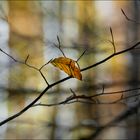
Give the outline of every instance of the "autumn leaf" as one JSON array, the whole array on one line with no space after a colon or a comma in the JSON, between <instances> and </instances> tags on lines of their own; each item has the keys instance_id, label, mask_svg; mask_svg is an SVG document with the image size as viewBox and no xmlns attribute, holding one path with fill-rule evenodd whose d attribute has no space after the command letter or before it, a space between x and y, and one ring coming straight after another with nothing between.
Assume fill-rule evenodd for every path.
<instances>
[{"instance_id":1,"label":"autumn leaf","mask_svg":"<svg viewBox=\"0 0 140 140\"><path fill-rule=\"evenodd\" d=\"M60 58L55 58L55 59L51 61L51 64L56 67L68 74L70 76L74 78L76 78L80 80L82 80L82 73L81 75L79 67L76 66L76 62L73 60L69 58L63 57L58 57Z\"/></svg>"}]
</instances>

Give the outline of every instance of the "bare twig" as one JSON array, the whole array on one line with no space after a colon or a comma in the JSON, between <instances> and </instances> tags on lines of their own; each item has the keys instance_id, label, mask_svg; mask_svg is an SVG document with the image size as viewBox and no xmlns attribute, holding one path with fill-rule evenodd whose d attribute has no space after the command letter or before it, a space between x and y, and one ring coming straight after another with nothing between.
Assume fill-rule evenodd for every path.
<instances>
[{"instance_id":1,"label":"bare twig","mask_svg":"<svg viewBox=\"0 0 140 140\"><path fill-rule=\"evenodd\" d=\"M40 71L42 69L52 61L52 59L50 59L50 60L39 68Z\"/></svg>"},{"instance_id":2,"label":"bare twig","mask_svg":"<svg viewBox=\"0 0 140 140\"><path fill-rule=\"evenodd\" d=\"M84 54L86 53L87 49L79 56L79 58L75 61L77 62L81 59Z\"/></svg>"},{"instance_id":3,"label":"bare twig","mask_svg":"<svg viewBox=\"0 0 140 140\"><path fill-rule=\"evenodd\" d=\"M15 62L18 62L21 63L18 61L13 57L4 51L0 48L0 51L6 55L10 58Z\"/></svg>"},{"instance_id":4,"label":"bare twig","mask_svg":"<svg viewBox=\"0 0 140 140\"><path fill-rule=\"evenodd\" d=\"M20 64L26 65L26 66L35 70L39 72L45 81L48 86L49 84L46 79L42 72L40 71L48 64L50 64L48 63L52 60L50 60L39 68L36 67L27 63L27 62L29 58L29 53L27 56L25 60L26 61L20 61L16 59L12 56L7 53L0 48L0 51L6 55L10 58L15 62L19 63Z\"/></svg>"},{"instance_id":5,"label":"bare twig","mask_svg":"<svg viewBox=\"0 0 140 140\"><path fill-rule=\"evenodd\" d=\"M58 47L54 42L54 46L59 49L64 57L66 57L66 56L63 51L61 47L61 43L58 35L57 37L58 43Z\"/></svg>"},{"instance_id":6,"label":"bare twig","mask_svg":"<svg viewBox=\"0 0 140 140\"><path fill-rule=\"evenodd\" d=\"M123 9L121 9L121 11L126 19L127 20L136 24L140 24L140 22L138 22L135 20L129 18L125 13Z\"/></svg>"},{"instance_id":7,"label":"bare twig","mask_svg":"<svg viewBox=\"0 0 140 140\"><path fill-rule=\"evenodd\" d=\"M14 119L22 114L28 110L42 97L48 90L56 85L57 85L71 78L70 76L67 77L53 83L48 85L33 101L20 111L17 113L11 116L0 122L0 126L1 126ZM124 50L114 53L102 60L96 63L86 67L82 69L81 70L81 71L85 71L92 68L97 66L107 61L116 56L132 50L139 46L140 44L140 42L137 42L137 43L130 47ZM4 52L0 49L0 51L7 55L8 56L16 62L18 61L16 60L12 57L6 53Z\"/></svg>"},{"instance_id":8,"label":"bare twig","mask_svg":"<svg viewBox=\"0 0 140 140\"><path fill-rule=\"evenodd\" d=\"M140 93L135 94L124 97L123 94L122 94L120 98L114 101L106 102L101 102L96 98L99 97L106 95L104 94L108 95L112 93L107 93L103 94L103 93L98 94L89 96L83 95L76 95L74 91L74 94L72 90L73 95L68 97L63 101L62 101L55 103L48 104L44 103L38 103L32 106L56 106L66 104L77 103L75 102L81 103L96 104L112 104L121 103L122 100L123 102L123 100L132 98L140 96ZM116 93L115 93L113 94L118 94Z\"/></svg>"},{"instance_id":9,"label":"bare twig","mask_svg":"<svg viewBox=\"0 0 140 140\"><path fill-rule=\"evenodd\" d=\"M28 54L25 60L25 64L26 64L29 58L29 54Z\"/></svg>"},{"instance_id":10,"label":"bare twig","mask_svg":"<svg viewBox=\"0 0 140 140\"><path fill-rule=\"evenodd\" d=\"M110 31L112 40L110 41L113 46L114 52L115 54L116 52L116 50L114 38L112 28L110 26Z\"/></svg>"},{"instance_id":11,"label":"bare twig","mask_svg":"<svg viewBox=\"0 0 140 140\"><path fill-rule=\"evenodd\" d=\"M76 97L76 94L70 87L70 90L74 97L75 95Z\"/></svg>"},{"instance_id":12,"label":"bare twig","mask_svg":"<svg viewBox=\"0 0 140 140\"><path fill-rule=\"evenodd\" d=\"M130 51L134 49L140 45L140 42L137 42L137 43L130 47L121 51L114 53L110 55L104 59L96 63L86 67L80 70L83 71L84 71L97 66L109 60L114 57L124 53Z\"/></svg>"},{"instance_id":13,"label":"bare twig","mask_svg":"<svg viewBox=\"0 0 140 140\"><path fill-rule=\"evenodd\" d=\"M111 121L108 123L96 129L96 131L89 136L85 138L82 138L82 140L94 139L95 138L104 130L112 125L120 122L124 120L125 119L126 119L132 115L136 113L136 111L140 106L140 100L138 103L133 106L128 108L124 111L121 113Z\"/></svg>"},{"instance_id":14,"label":"bare twig","mask_svg":"<svg viewBox=\"0 0 140 140\"><path fill-rule=\"evenodd\" d=\"M39 70L40 73L47 85L49 86L49 84L43 73L42 74L41 70Z\"/></svg>"},{"instance_id":15,"label":"bare twig","mask_svg":"<svg viewBox=\"0 0 140 140\"><path fill-rule=\"evenodd\" d=\"M69 105L75 103L80 103L91 104L95 104L95 102L93 103L92 101L80 100L69 100L71 101L64 100L64 101L56 103L49 104L41 103L37 103L32 106L33 107L42 106L47 107L45 106L49 107L53 106L66 105L66 104Z\"/></svg>"},{"instance_id":16,"label":"bare twig","mask_svg":"<svg viewBox=\"0 0 140 140\"><path fill-rule=\"evenodd\" d=\"M102 88L102 92L100 93L104 94L105 86L103 84Z\"/></svg>"}]
</instances>

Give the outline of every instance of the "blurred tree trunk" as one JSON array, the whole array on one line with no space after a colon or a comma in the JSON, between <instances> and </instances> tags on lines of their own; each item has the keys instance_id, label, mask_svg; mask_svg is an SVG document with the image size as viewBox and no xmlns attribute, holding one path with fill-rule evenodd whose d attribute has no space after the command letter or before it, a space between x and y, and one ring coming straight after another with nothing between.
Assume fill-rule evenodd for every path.
<instances>
[{"instance_id":1,"label":"blurred tree trunk","mask_svg":"<svg viewBox=\"0 0 140 140\"><path fill-rule=\"evenodd\" d=\"M125 89L126 84L125 83L128 79L128 74L126 66L127 62L126 58L126 54L112 58L110 61L107 65L106 74L106 81L110 81L112 84L111 86L105 87L105 92L109 92L118 91L124 89ZM107 123L118 115L121 111L125 110L127 106L124 104L117 102L119 103L111 104L105 104L98 106L99 114L99 116L108 116L106 117L100 117L99 120L100 125L106 124ZM124 42L124 33L123 29L125 28L124 19L121 19L121 16L119 17L115 17L114 20L110 26L111 26L112 29L115 42L116 52L124 49L124 44L118 43L120 42ZM111 127L105 131L98 136L97 139L102 139L100 140L109 139L117 139L126 138L125 133L125 128L113 127ZM98 98L101 102L111 102L116 101L121 98L122 93L120 94L116 94L103 96ZM117 15L118 14L118 10L121 6L122 10L126 5L126 3L125 2L115 1L111 1L112 7L114 7L111 12ZM113 45L112 47L110 43L110 45L112 48L110 53L110 49L107 53L108 55L111 53L113 53ZM107 37L110 38L111 38L111 34ZM115 22L118 21L120 22Z\"/></svg>"},{"instance_id":2,"label":"blurred tree trunk","mask_svg":"<svg viewBox=\"0 0 140 140\"><path fill-rule=\"evenodd\" d=\"M90 51L90 46L94 51L94 47L92 46L96 45L95 43L96 37L95 32L97 32L96 24L94 23L96 23L95 19L96 15L94 2L91 0L87 1L77 1L77 16L79 28L79 41L77 42L81 42L78 44L83 44L86 50L87 49L89 50L86 52ZM93 71L89 71L89 72L86 77L86 80L89 80L87 81L92 83L90 84L94 84L94 81L95 75ZM93 53L92 56L89 52L88 59L85 61L86 65L89 65L94 63L93 57Z\"/></svg>"},{"instance_id":3,"label":"blurred tree trunk","mask_svg":"<svg viewBox=\"0 0 140 140\"><path fill-rule=\"evenodd\" d=\"M82 44L86 47L84 48L89 50L88 51L90 50L90 47L94 46L94 41L95 37L94 35L96 27L95 22L95 18L96 14L95 12L94 1L90 0L91 1L77 1L77 16L79 28L79 41L77 42L81 42L78 44ZM78 118L77 122L81 123L82 120L87 120L91 119L96 116L92 114L93 110L92 105L88 104L81 104L77 106L77 118ZM94 85L95 80L95 71L89 71L86 76L85 74L84 76L87 82L87 84L86 86L86 81L83 86L87 87L88 84L89 85ZM93 55L89 54L87 59L85 61L86 65L89 65L94 63ZM91 95L89 94L93 94L94 90L86 89L82 94ZM80 130L79 129L79 134L77 135L81 136L85 134L88 134L88 130L87 132L86 129ZM94 111L96 110L95 108ZM92 49L94 49L93 47Z\"/></svg>"},{"instance_id":4,"label":"blurred tree trunk","mask_svg":"<svg viewBox=\"0 0 140 140\"><path fill-rule=\"evenodd\" d=\"M50 139L56 139L59 131L60 131L61 128L55 126L59 125L58 126L60 125L56 123L59 123L55 120L57 120L57 114L59 111L61 109L56 106L55 108L54 106L52 111L51 118L52 123L53 121L53 126L52 126ZM59 0L58 3L58 21L57 19L59 26L59 32L62 33L63 16L62 12L63 8L63 2L64 2L63 0ZM57 90L57 94L55 96L53 100L55 101L53 102L58 102L60 97L60 94L58 93L62 92L60 90L60 85L57 85L56 90ZM55 76L55 80L56 82L59 78L60 80L60 71L57 70L55 73L56 73ZM60 37L61 33L59 36L60 40L61 39L61 35ZM59 138L61 139L60 135Z\"/></svg>"},{"instance_id":5,"label":"blurred tree trunk","mask_svg":"<svg viewBox=\"0 0 140 140\"><path fill-rule=\"evenodd\" d=\"M83 44L90 49L89 47L92 46L96 46L96 48L98 47L96 43L96 37L99 32L97 26L96 27L96 22L95 20L97 15L96 14L94 10L95 9L93 1L78 1L78 11L79 31L79 36L81 44ZM89 119L94 120L94 118L98 118L97 120L98 122L96 123L102 124L106 123L113 118L122 110L125 108L125 105L117 104L111 105L96 105L98 106L88 104L84 104L82 107L83 114L79 115L78 119L81 121L82 115L85 116L86 119ZM120 61L118 57L112 59L112 63L110 63L109 70L111 72L107 72L107 74L110 73L110 75L112 82L117 82L115 81L123 80L124 70L125 70L124 67L123 63L119 64L117 62L121 63L120 62ZM100 135L99 139L109 138L109 133L111 132L114 134L112 138L116 138L117 134L120 130L117 128L107 131L102 135ZM89 77L88 79L88 76L85 76L88 81L87 85L88 84L94 85L96 77L95 76L97 75L95 69L93 70L95 71L90 71L90 73L88 73ZM115 95L112 96L108 95L110 96L105 96L101 98L97 98L103 102L108 101L106 102L110 102L119 99L121 95L113 96ZM89 65L94 63L93 56L94 55L92 52L92 56L88 55L88 60L86 60L86 64L89 63ZM123 84L122 86L116 87L115 88L113 87L108 90L114 91L124 88ZM93 95L95 91L87 89L87 95L91 94ZM104 115L108 115L108 117L100 117ZM121 61L122 63L122 61L124 57L121 57ZM114 5L116 7L115 2L112 2ZM121 32L117 32L118 35ZM100 75L99 71L98 73L97 71L98 75ZM106 81L107 79L109 77L106 77ZM84 107L86 109L83 111ZM116 30L114 33L116 34ZM109 52L108 52L109 54L111 53ZM120 64L120 68L119 66Z\"/></svg>"},{"instance_id":6,"label":"blurred tree trunk","mask_svg":"<svg viewBox=\"0 0 140 140\"><path fill-rule=\"evenodd\" d=\"M79 25L79 41L82 43L86 44L87 46L91 45L90 42L92 42L91 38L93 38L93 34L92 34L94 31L94 24L95 20L94 20L96 15L95 13L94 2L91 0L87 1L77 1L77 12L78 10L77 15L79 17L77 17Z\"/></svg>"},{"instance_id":7,"label":"blurred tree trunk","mask_svg":"<svg viewBox=\"0 0 140 140\"><path fill-rule=\"evenodd\" d=\"M132 88L137 88L139 86L140 76L140 55L139 57L140 51L138 50L136 51L132 51L132 60L133 58L132 68L133 68L131 77L132 83L134 83ZM136 139L140 139L139 128L139 124L140 120L139 115L139 110L137 109L134 119L135 128L134 133L134 137L132 138ZM139 11L140 13L140 2L136 0L135 0L133 6L134 4L133 8L134 6L134 18L133 18L135 21L140 22L140 16ZM133 26L133 31L132 33L134 38L133 39L136 43L139 39L139 33L140 35L139 25L135 23L131 26ZM139 101L140 100L139 96L137 99L139 99L136 101Z\"/></svg>"},{"instance_id":8,"label":"blurred tree trunk","mask_svg":"<svg viewBox=\"0 0 140 140\"><path fill-rule=\"evenodd\" d=\"M131 67L130 65L131 70L129 82L128 84L129 84L131 88L137 88L139 86L140 76L140 62L139 64L140 60L140 52L137 48L137 50L134 49L134 50L130 52L131 54L132 60ZM128 134L128 138L133 139L140 139L139 128L139 121L140 123L139 115L139 111L137 110L135 115L131 120L132 125L134 125L133 129L128 127L127 130ZM138 24L134 22L130 24L130 21L128 24L128 28L130 28L131 29L129 33L130 35L129 41L130 39L130 41L135 43L135 42L139 41L139 35L140 33L139 26ZM132 9L130 11L132 14L132 19L137 22L140 22L140 2L137 0L133 0L135 1L131 2L129 6L132 6ZM132 95L137 94L139 93L136 93L140 91L135 92L137 91L129 93ZM139 101L140 99L139 97L135 98L138 99L135 101ZM128 120L128 124L130 124L130 120ZM128 102L131 101L130 99ZM135 99L131 100L134 101L134 100ZM129 133L132 132L134 133Z\"/></svg>"},{"instance_id":9,"label":"blurred tree trunk","mask_svg":"<svg viewBox=\"0 0 140 140\"><path fill-rule=\"evenodd\" d=\"M43 52L42 37L43 33L42 31L41 12L37 4L37 2L33 1L18 1L20 0L15 1L8 0L9 12L8 16L9 28L10 32L9 33L9 40L10 54L16 58L17 60L21 60L25 61L26 58L29 53L29 58L27 62L28 63L37 67L41 66L43 63ZM9 111L10 113L19 110L24 107L25 103L25 96L23 92L22 91L23 88L39 89L42 85L40 85L41 81L39 73L32 69L24 65L19 64L15 63L11 60L10 64L11 66L9 72L9 87L11 90L9 94ZM16 135L24 135L18 131L17 132L18 126L12 130L13 129L8 129L10 133L7 134L12 134L12 139L14 135L17 139L18 138L24 137ZM19 91L15 92L11 89L19 89ZM29 135L34 135L30 132L28 132ZM16 134L13 133L15 132Z\"/></svg>"},{"instance_id":10,"label":"blurred tree trunk","mask_svg":"<svg viewBox=\"0 0 140 140\"><path fill-rule=\"evenodd\" d=\"M126 75L126 65L125 65L127 61L126 60L125 55L120 55L120 56L112 58L108 64L107 63L105 64L107 68L104 70L106 75L105 80L106 81L111 81L109 82L113 84L111 86L105 87L105 92L109 92L118 91L124 89L126 85L122 83L128 80ZM119 7L123 8L126 5L125 2L115 1L110 1L110 3L114 8L111 10L110 8L110 13L112 13L115 15L118 15L118 17L116 16L117 17L114 16L114 20L112 20L112 24L110 21L110 25L112 29L115 42L116 51L119 51L124 49L124 44L119 44L119 42L124 42L125 40L123 39L124 35L123 29L125 26L125 24L123 24L124 20L125 19L121 19L121 15L119 18L118 11ZM98 106L99 114L99 124L102 125L107 123L117 116L119 113L125 109L126 109L126 105L118 102L119 103L111 104L102 104ZM124 128L120 129L119 127L109 127L111 128L107 129L96 138L102 140L107 139L118 139L125 138L125 130ZM101 102L111 102L116 101L121 98L122 93L120 94L116 94L103 96L98 98ZM106 52L107 56L113 53L113 46L110 44L111 45L107 46L108 51ZM111 34L108 35L110 36L106 37L111 40ZM108 46L112 47L111 51L109 50ZM111 14L107 16L109 17L110 16L111 18ZM107 26L108 30L110 29ZM120 22L115 22L118 21Z\"/></svg>"}]
</instances>

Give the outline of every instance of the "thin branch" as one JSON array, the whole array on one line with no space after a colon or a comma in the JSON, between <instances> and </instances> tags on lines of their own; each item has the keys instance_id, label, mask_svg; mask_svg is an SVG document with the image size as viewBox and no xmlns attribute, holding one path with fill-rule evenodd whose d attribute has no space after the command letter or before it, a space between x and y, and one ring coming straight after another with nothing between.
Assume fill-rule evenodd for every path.
<instances>
[{"instance_id":1,"label":"thin branch","mask_svg":"<svg viewBox=\"0 0 140 140\"><path fill-rule=\"evenodd\" d=\"M41 75L45 81L48 86L49 86L49 84L47 80L41 70L47 65L51 62L52 59L51 58L48 62L43 65L38 69Z\"/></svg>"},{"instance_id":2,"label":"thin branch","mask_svg":"<svg viewBox=\"0 0 140 140\"><path fill-rule=\"evenodd\" d=\"M52 61L52 59L50 59L50 60L39 68L40 71L42 69Z\"/></svg>"},{"instance_id":3,"label":"thin branch","mask_svg":"<svg viewBox=\"0 0 140 140\"><path fill-rule=\"evenodd\" d=\"M47 107L45 106L49 107L53 106L66 105L66 104L69 105L75 103L80 103L91 104L95 104L95 101L94 103L90 101L80 100L72 100L70 101L64 101L56 103L49 104L37 103L32 106L33 107L42 106Z\"/></svg>"},{"instance_id":4,"label":"thin branch","mask_svg":"<svg viewBox=\"0 0 140 140\"><path fill-rule=\"evenodd\" d=\"M70 90L74 97L76 97L76 93L70 88Z\"/></svg>"},{"instance_id":5,"label":"thin branch","mask_svg":"<svg viewBox=\"0 0 140 140\"><path fill-rule=\"evenodd\" d=\"M14 119L19 116L25 112L35 104L46 92L50 87L51 86L47 86L40 94L40 95L35 98L32 102L20 111L19 112L15 114L0 122L0 126L1 126L10 121Z\"/></svg>"},{"instance_id":6,"label":"thin branch","mask_svg":"<svg viewBox=\"0 0 140 140\"><path fill-rule=\"evenodd\" d=\"M64 57L66 57L66 56L61 48L61 45L59 37L57 35L58 46L54 43L53 43L55 47L59 49Z\"/></svg>"},{"instance_id":7,"label":"thin branch","mask_svg":"<svg viewBox=\"0 0 140 140\"><path fill-rule=\"evenodd\" d=\"M12 56L7 53L0 48L0 51L6 55L14 61L20 64L26 65L26 66L35 70L39 72L45 81L48 86L49 84L46 79L42 72L41 73L41 69L45 68L43 67L46 66L51 60L46 63L39 68L39 69L34 66L27 63L27 62L29 58L29 53L27 56L25 60L26 61L20 61L16 59Z\"/></svg>"},{"instance_id":8,"label":"thin branch","mask_svg":"<svg viewBox=\"0 0 140 140\"><path fill-rule=\"evenodd\" d=\"M22 114L28 110L42 97L48 90L56 85L57 85L71 78L69 75L68 77L64 78L49 85L36 97L33 101L20 111L17 113L11 116L0 122L0 126L1 126L14 119ZM137 42L137 43L127 49L120 51L116 53L111 54L111 55L104 59L92 65L86 67L82 69L81 70L81 71L85 71L92 68L97 66L109 60L115 56L119 55L132 50L135 49L139 44L140 46L140 42ZM12 58L14 60L11 56L8 57ZM6 52L5 54L7 55ZM1 52L1 48L0 50Z\"/></svg>"},{"instance_id":9,"label":"thin branch","mask_svg":"<svg viewBox=\"0 0 140 140\"><path fill-rule=\"evenodd\" d=\"M110 26L110 31L112 40L110 41L113 46L114 52L115 54L116 52L116 50L114 38L112 28Z\"/></svg>"},{"instance_id":10,"label":"thin branch","mask_svg":"<svg viewBox=\"0 0 140 140\"><path fill-rule=\"evenodd\" d=\"M140 42L137 42L137 43L130 47L121 51L114 53L110 55L104 59L92 65L86 67L82 69L81 70L81 71L85 71L92 68L97 66L107 61L116 56L124 53L130 51L134 49L140 45Z\"/></svg>"},{"instance_id":11,"label":"thin branch","mask_svg":"<svg viewBox=\"0 0 140 140\"><path fill-rule=\"evenodd\" d=\"M16 62L20 62L18 61L13 57L4 51L0 48L0 51L6 55L14 61Z\"/></svg>"},{"instance_id":12,"label":"thin branch","mask_svg":"<svg viewBox=\"0 0 140 140\"><path fill-rule=\"evenodd\" d=\"M77 62L80 60L87 50L87 48L79 57L76 61Z\"/></svg>"},{"instance_id":13,"label":"thin branch","mask_svg":"<svg viewBox=\"0 0 140 140\"><path fill-rule=\"evenodd\" d=\"M28 54L25 60L25 64L26 64L29 58L29 54Z\"/></svg>"},{"instance_id":14,"label":"thin branch","mask_svg":"<svg viewBox=\"0 0 140 140\"><path fill-rule=\"evenodd\" d=\"M78 99L76 94L70 87L70 90L73 95L73 96L70 97L70 99L74 99L75 98L77 102L78 100ZM68 97L68 99L69 99L69 98ZM69 101L68 100L68 102L69 102Z\"/></svg>"},{"instance_id":15,"label":"thin branch","mask_svg":"<svg viewBox=\"0 0 140 140\"><path fill-rule=\"evenodd\" d=\"M96 104L96 105L99 104L111 104L122 103L120 102L126 99L129 99L134 97L138 97L140 94L140 93L132 95L125 97L124 98L123 93L120 98L114 101L108 102L100 102L100 101L96 99L92 99L99 96L100 98L102 95L105 96L101 93L102 94L97 94L96 96L92 95L94 96L90 95L92 96L78 95L76 95L74 91L74 95L67 97L64 101L60 101L60 102L48 104L44 103L38 103L33 105L33 107L36 106L50 106L48 107L53 106L55 106L67 104L76 103L76 102L81 103Z\"/></svg>"},{"instance_id":16,"label":"thin branch","mask_svg":"<svg viewBox=\"0 0 140 140\"><path fill-rule=\"evenodd\" d=\"M121 9L121 11L126 19L127 20L136 24L140 24L140 22L138 22L134 20L129 18L125 13L123 9Z\"/></svg>"},{"instance_id":17,"label":"thin branch","mask_svg":"<svg viewBox=\"0 0 140 140\"><path fill-rule=\"evenodd\" d=\"M140 87L136 87L138 88L133 88L129 89L116 91L112 92L106 92L103 94L115 94L120 93L118 94L122 93L131 92L131 91L140 90Z\"/></svg>"},{"instance_id":18,"label":"thin branch","mask_svg":"<svg viewBox=\"0 0 140 140\"><path fill-rule=\"evenodd\" d=\"M101 127L97 128L96 131L89 136L85 138L81 138L85 140L91 139L95 138L94 139L104 130L109 127L113 124L119 123L120 122L124 120L125 119L126 119L132 115L136 113L136 111L140 106L140 100L138 103L131 107L130 107L121 113L111 121L110 122L106 124Z\"/></svg>"},{"instance_id":19,"label":"thin branch","mask_svg":"<svg viewBox=\"0 0 140 140\"><path fill-rule=\"evenodd\" d=\"M40 73L47 85L49 86L49 84L43 73L42 74L41 70L39 70Z\"/></svg>"},{"instance_id":20,"label":"thin branch","mask_svg":"<svg viewBox=\"0 0 140 140\"><path fill-rule=\"evenodd\" d=\"M102 86L102 90L101 94L104 94L105 86L104 85Z\"/></svg>"}]
</instances>

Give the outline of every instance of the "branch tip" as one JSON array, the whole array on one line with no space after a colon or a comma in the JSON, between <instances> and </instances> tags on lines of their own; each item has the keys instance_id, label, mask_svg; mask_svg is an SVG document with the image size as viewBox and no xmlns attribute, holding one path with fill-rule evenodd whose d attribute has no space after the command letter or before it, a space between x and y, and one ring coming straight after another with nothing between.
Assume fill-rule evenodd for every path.
<instances>
[{"instance_id":1,"label":"branch tip","mask_svg":"<svg viewBox=\"0 0 140 140\"><path fill-rule=\"evenodd\" d=\"M28 54L25 60L25 65L27 63L29 56L29 54Z\"/></svg>"},{"instance_id":2,"label":"branch tip","mask_svg":"<svg viewBox=\"0 0 140 140\"><path fill-rule=\"evenodd\" d=\"M110 27L111 39L111 41L110 41L113 46L114 52L115 55L116 51L116 50L114 38L112 28Z\"/></svg>"},{"instance_id":3,"label":"branch tip","mask_svg":"<svg viewBox=\"0 0 140 140\"><path fill-rule=\"evenodd\" d=\"M102 94L104 94L105 85L102 85Z\"/></svg>"},{"instance_id":4,"label":"branch tip","mask_svg":"<svg viewBox=\"0 0 140 140\"><path fill-rule=\"evenodd\" d=\"M77 63L82 57L82 56L86 53L87 49L84 50L84 51L79 57L76 61Z\"/></svg>"},{"instance_id":5,"label":"branch tip","mask_svg":"<svg viewBox=\"0 0 140 140\"><path fill-rule=\"evenodd\" d=\"M59 49L61 46L60 40L58 34L57 36L57 40L59 44Z\"/></svg>"},{"instance_id":6,"label":"branch tip","mask_svg":"<svg viewBox=\"0 0 140 140\"><path fill-rule=\"evenodd\" d=\"M60 40L58 34L57 36L58 46L54 43L53 43L55 47L59 49L64 57L66 57L66 56L61 48L61 45Z\"/></svg>"},{"instance_id":7,"label":"branch tip","mask_svg":"<svg viewBox=\"0 0 140 140\"><path fill-rule=\"evenodd\" d=\"M130 20L127 16L122 8L121 7L121 11L127 20Z\"/></svg>"},{"instance_id":8,"label":"branch tip","mask_svg":"<svg viewBox=\"0 0 140 140\"><path fill-rule=\"evenodd\" d=\"M76 96L75 92L70 88L70 90L74 97L75 96Z\"/></svg>"},{"instance_id":9,"label":"branch tip","mask_svg":"<svg viewBox=\"0 0 140 140\"><path fill-rule=\"evenodd\" d=\"M126 19L127 20L132 22L136 24L140 24L140 22L136 22L138 21L132 19L128 17L122 8L121 7L121 11L124 16Z\"/></svg>"}]
</instances>

